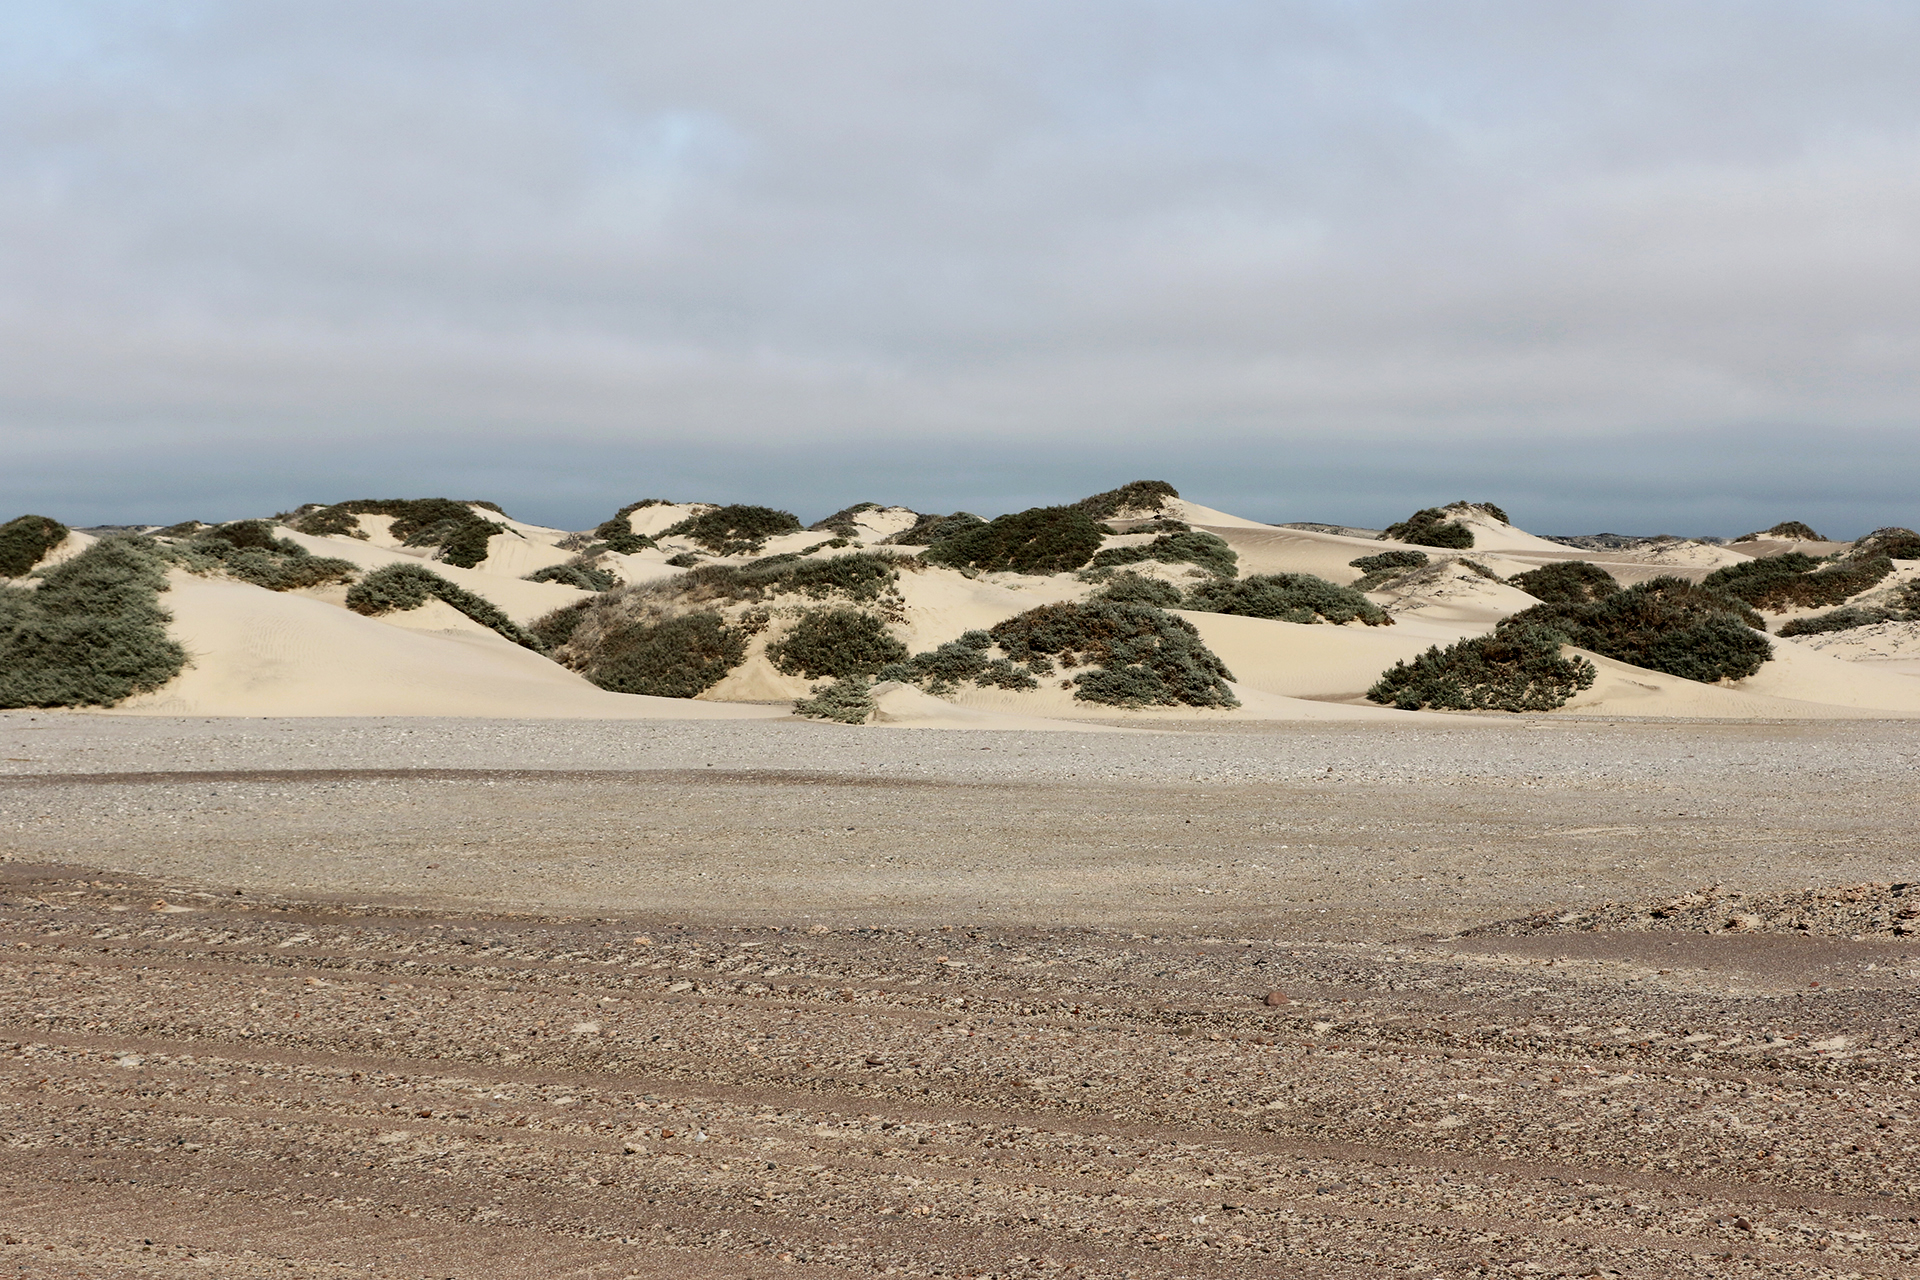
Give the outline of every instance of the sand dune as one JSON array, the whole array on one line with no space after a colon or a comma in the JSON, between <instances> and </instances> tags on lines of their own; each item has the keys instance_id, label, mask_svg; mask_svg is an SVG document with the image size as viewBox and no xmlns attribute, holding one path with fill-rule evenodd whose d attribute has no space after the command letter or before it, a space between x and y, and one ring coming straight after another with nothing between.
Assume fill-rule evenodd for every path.
<instances>
[{"instance_id":1,"label":"sand dune","mask_svg":"<svg viewBox=\"0 0 1920 1280\"><path fill-rule=\"evenodd\" d=\"M590 593L562 584L528 582L514 576L477 569L466 569L431 560L410 550L403 551L348 537L316 536L284 531L280 534L315 555L344 559L366 570L396 563L422 564L451 582L490 601L523 625ZM498 547L504 539L496 536L490 543ZM568 558L564 554L553 564Z\"/></svg>"}]
</instances>

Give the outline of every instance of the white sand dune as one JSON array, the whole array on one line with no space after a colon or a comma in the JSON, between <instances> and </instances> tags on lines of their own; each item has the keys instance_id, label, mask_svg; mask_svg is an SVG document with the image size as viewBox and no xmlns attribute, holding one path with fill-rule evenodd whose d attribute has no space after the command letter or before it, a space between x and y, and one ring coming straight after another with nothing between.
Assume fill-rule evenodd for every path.
<instances>
[{"instance_id":1,"label":"white sand dune","mask_svg":"<svg viewBox=\"0 0 1920 1280\"><path fill-rule=\"evenodd\" d=\"M1575 697L1556 715L1746 719L1826 719L1905 718L1917 712L1846 705L1779 696L1747 687L1747 681L1737 688L1709 685L1635 667L1581 650L1566 650L1584 656L1599 669L1595 685Z\"/></svg>"},{"instance_id":2,"label":"white sand dune","mask_svg":"<svg viewBox=\"0 0 1920 1280\"><path fill-rule=\"evenodd\" d=\"M1852 708L1920 714L1920 680L1898 673L1875 670L1796 643L1793 639L1771 638L1775 656L1754 675L1732 686L1746 692Z\"/></svg>"},{"instance_id":3,"label":"white sand dune","mask_svg":"<svg viewBox=\"0 0 1920 1280\"><path fill-rule=\"evenodd\" d=\"M1210 529L1227 528L1267 529L1273 526L1261 522L1250 520L1182 499L1171 499L1165 509L1165 513L1193 525L1206 527Z\"/></svg>"},{"instance_id":4,"label":"white sand dune","mask_svg":"<svg viewBox=\"0 0 1920 1280\"><path fill-rule=\"evenodd\" d=\"M1363 575L1349 564L1352 560L1399 547L1395 544L1309 531L1245 524L1206 526L1205 531L1220 537L1238 554L1240 575L1291 573L1308 573L1342 585L1349 584Z\"/></svg>"},{"instance_id":5,"label":"white sand dune","mask_svg":"<svg viewBox=\"0 0 1920 1280\"><path fill-rule=\"evenodd\" d=\"M373 569L396 563L418 564L498 606L516 622L523 625L591 593L564 584L527 582L516 577L432 561L410 551L403 551L344 536L314 536L287 531L280 534L315 555L341 558L363 569ZM497 546L504 538L497 537L491 541Z\"/></svg>"},{"instance_id":6,"label":"white sand dune","mask_svg":"<svg viewBox=\"0 0 1920 1280\"><path fill-rule=\"evenodd\" d=\"M1444 646L1489 628L1452 626L1416 619L1388 627L1311 625L1181 610L1177 614L1194 624L1206 645L1222 659L1239 685L1293 699L1358 699L1395 663L1415 657L1435 645Z\"/></svg>"},{"instance_id":7,"label":"white sand dune","mask_svg":"<svg viewBox=\"0 0 1920 1280\"><path fill-rule=\"evenodd\" d=\"M725 719L786 717L789 709L616 694L596 688L571 671L495 635L470 631L424 632L386 624L298 594L279 594L231 580L198 578L175 571L161 603L175 616L170 632L192 655L192 666L162 689L114 707L115 714L254 716L456 716L555 718Z\"/></svg>"}]
</instances>

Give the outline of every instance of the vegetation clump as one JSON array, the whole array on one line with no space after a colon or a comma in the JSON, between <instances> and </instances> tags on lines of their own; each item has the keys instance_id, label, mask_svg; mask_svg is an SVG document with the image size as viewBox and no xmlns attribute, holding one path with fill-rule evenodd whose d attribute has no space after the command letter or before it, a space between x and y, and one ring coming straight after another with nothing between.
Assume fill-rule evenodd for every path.
<instances>
[{"instance_id":1,"label":"vegetation clump","mask_svg":"<svg viewBox=\"0 0 1920 1280\"><path fill-rule=\"evenodd\" d=\"M1735 543L1769 539L1812 541L1827 541L1809 525L1799 521L1784 521L1766 530L1748 533L1734 539Z\"/></svg>"},{"instance_id":2,"label":"vegetation clump","mask_svg":"<svg viewBox=\"0 0 1920 1280\"><path fill-rule=\"evenodd\" d=\"M344 535L364 537L354 517L364 514L392 516L390 535L405 546L430 546L439 548L441 561L470 569L486 559L490 537L505 531L506 526L477 515L472 508L476 506L499 512L497 504L477 500L469 502L441 498L352 500L323 507L313 503L290 516L288 522L299 531L311 535Z\"/></svg>"},{"instance_id":3,"label":"vegetation clump","mask_svg":"<svg viewBox=\"0 0 1920 1280\"><path fill-rule=\"evenodd\" d=\"M1492 634L1460 641L1443 649L1435 646L1411 661L1396 663L1367 691L1368 700L1407 710L1494 710L1518 713L1553 711L1563 706L1573 695L1591 686L1598 675L1594 665L1580 656L1561 657L1562 635L1551 627L1524 625L1500 628Z\"/></svg>"},{"instance_id":4,"label":"vegetation clump","mask_svg":"<svg viewBox=\"0 0 1920 1280\"><path fill-rule=\"evenodd\" d=\"M807 527L810 532L831 532L845 539L856 539L862 531L855 521L855 517L864 513L884 509L880 504L873 502L861 502L848 507Z\"/></svg>"},{"instance_id":5,"label":"vegetation clump","mask_svg":"<svg viewBox=\"0 0 1920 1280\"><path fill-rule=\"evenodd\" d=\"M185 667L188 654L166 634L170 617L157 600L167 588L165 559L151 540L129 536L105 538L70 560L41 572L38 588L0 586L0 707L113 706L131 696L163 687Z\"/></svg>"},{"instance_id":6,"label":"vegetation clump","mask_svg":"<svg viewBox=\"0 0 1920 1280\"><path fill-rule=\"evenodd\" d=\"M394 563L371 572L349 589L345 602L349 609L369 617L397 611L406 611L421 607L430 599L437 598L479 624L524 647L543 653L546 646L536 634L515 624L504 612L491 602L452 583L421 564Z\"/></svg>"},{"instance_id":7,"label":"vegetation clump","mask_svg":"<svg viewBox=\"0 0 1920 1280\"><path fill-rule=\"evenodd\" d=\"M717 611L703 610L659 618L641 618L604 628L576 667L591 683L614 692L673 698L692 698L712 687L744 660L749 631L729 624ZM568 635L579 625L576 617ZM547 624L554 615L536 625Z\"/></svg>"},{"instance_id":8,"label":"vegetation clump","mask_svg":"<svg viewBox=\"0 0 1920 1280\"><path fill-rule=\"evenodd\" d=\"M314 556L296 542L276 536L269 521L246 520L215 527L199 526L203 530L183 539L158 544L158 553L192 573L220 573L267 589L280 592L352 581L359 570L351 563L342 559Z\"/></svg>"},{"instance_id":9,"label":"vegetation clump","mask_svg":"<svg viewBox=\"0 0 1920 1280\"><path fill-rule=\"evenodd\" d=\"M878 678L916 684L936 696L944 696L960 685L968 683L1016 691L1032 690L1038 687L1036 676L1053 674L1052 659L1039 657L1024 667L992 652L996 644L990 632L972 630L936 649L881 668Z\"/></svg>"},{"instance_id":10,"label":"vegetation clump","mask_svg":"<svg viewBox=\"0 0 1920 1280\"><path fill-rule=\"evenodd\" d=\"M1891 560L1885 557L1842 561L1822 566L1822 562L1796 551L1782 555L1757 558L1714 571L1703 580L1701 585L1741 600L1754 607L1773 611L1837 605L1875 586L1894 569Z\"/></svg>"},{"instance_id":11,"label":"vegetation clump","mask_svg":"<svg viewBox=\"0 0 1920 1280\"><path fill-rule=\"evenodd\" d=\"M946 538L925 550L920 557L931 564L983 572L1007 571L1031 574L1047 574L1071 571L1085 566L1100 549L1105 534L1084 509L1073 506L1034 508L1002 517Z\"/></svg>"},{"instance_id":12,"label":"vegetation clump","mask_svg":"<svg viewBox=\"0 0 1920 1280\"><path fill-rule=\"evenodd\" d=\"M949 515L920 514L912 526L885 539L884 545L932 546L986 523L981 517L967 512L957 512Z\"/></svg>"},{"instance_id":13,"label":"vegetation clump","mask_svg":"<svg viewBox=\"0 0 1920 1280\"><path fill-rule=\"evenodd\" d=\"M795 700L794 712L803 717L828 720L850 724L864 724L877 712L877 706L871 695L871 685L864 676L838 679L813 691L812 696Z\"/></svg>"},{"instance_id":14,"label":"vegetation clump","mask_svg":"<svg viewBox=\"0 0 1920 1280\"><path fill-rule=\"evenodd\" d=\"M1368 626L1394 625L1392 616L1357 591L1308 574L1254 575L1242 580L1219 580L1197 584L1186 594L1184 607L1196 611L1271 619L1303 624L1326 623L1338 625L1358 620Z\"/></svg>"},{"instance_id":15,"label":"vegetation clump","mask_svg":"<svg viewBox=\"0 0 1920 1280\"><path fill-rule=\"evenodd\" d=\"M1413 544L1460 550L1474 547L1474 536L1471 530L1458 522L1460 517L1473 512L1478 512L1504 523L1510 523L1505 511L1491 502L1475 503L1457 501L1440 508L1427 508L1416 512L1405 521L1390 525L1380 536L1381 540L1395 540Z\"/></svg>"},{"instance_id":16,"label":"vegetation clump","mask_svg":"<svg viewBox=\"0 0 1920 1280\"><path fill-rule=\"evenodd\" d=\"M534 582L552 582L594 592L607 592L617 584L616 576L611 572L584 564L569 563L547 566L526 575L523 580Z\"/></svg>"},{"instance_id":17,"label":"vegetation clump","mask_svg":"<svg viewBox=\"0 0 1920 1280\"><path fill-rule=\"evenodd\" d=\"M1920 533L1901 527L1887 527L1875 530L1854 543L1847 553L1847 560L1857 560L1884 557L1899 560L1920 560Z\"/></svg>"},{"instance_id":18,"label":"vegetation clump","mask_svg":"<svg viewBox=\"0 0 1920 1280\"><path fill-rule=\"evenodd\" d=\"M756 553L770 537L803 530L800 521L791 513L762 506L734 504L693 515L661 531L660 538L682 537L693 541L715 555L729 556Z\"/></svg>"},{"instance_id":19,"label":"vegetation clump","mask_svg":"<svg viewBox=\"0 0 1920 1280\"><path fill-rule=\"evenodd\" d=\"M997 624L988 634L1013 661L1031 666L1037 657L1069 667L1093 667L1071 678L1075 699L1125 707L1165 706L1230 707L1239 705L1227 683L1233 677L1218 657L1206 647L1192 623L1152 606L1108 601L1045 605Z\"/></svg>"},{"instance_id":20,"label":"vegetation clump","mask_svg":"<svg viewBox=\"0 0 1920 1280\"><path fill-rule=\"evenodd\" d=\"M1162 480L1139 480L1084 498L1075 505L1094 520L1104 520L1131 515L1157 514L1180 496L1175 488Z\"/></svg>"},{"instance_id":21,"label":"vegetation clump","mask_svg":"<svg viewBox=\"0 0 1920 1280\"><path fill-rule=\"evenodd\" d=\"M1189 531L1160 534L1152 543L1103 549L1093 556L1089 568L1096 570L1149 561L1168 563L1191 563L1221 577L1232 578L1238 573L1238 557L1225 541L1211 533Z\"/></svg>"},{"instance_id":22,"label":"vegetation clump","mask_svg":"<svg viewBox=\"0 0 1920 1280\"><path fill-rule=\"evenodd\" d=\"M807 611L787 634L767 647L767 657L779 671L808 678L868 676L908 657L908 648L889 633L884 623L868 612L843 606Z\"/></svg>"},{"instance_id":23,"label":"vegetation clump","mask_svg":"<svg viewBox=\"0 0 1920 1280\"><path fill-rule=\"evenodd\" d=\"M1584 603L1611 595L1620 590L1619 583L1608 572L1589 562L1574 560L1552 563L1541 568L1518 574L1507 580L1510 584L1546 603Z\"/></svg>"},{"instance_id":24,"label":"vegetation clump","mask_svg":"<svg viewBox=\"0 0 1920 1280\"><path fill-rule=\"evenodd\" d=\"M0 577L22 577L28 574L45 555L65 540L69 532L67 527L49 517L27 514L13 519L0 526Z\"/></svg>"},{"instance_id":25,"label":"vegetation clump","mask_svg":"<svg viewBox=\"0 0 1920 1280\"><path fill-rule=\"evenodd\" d=\"M1826 613L1791 620L1780 627L1777 634L1787 637L1843 631L1890 621L1903 622L1920 622L1920 579L1903 584L1882 604L1861 604L1844 606Z\"/></svg>"},{"instance_id":26,"label":"vegetation clump","mask_svg":"<svg viewBox=\"0 0 1920 1280\"><path fill-rule=\"evenodd\" d=\"M1557 633L1567 643L1625 663L1706 683L1747 678L1772 657L1772 647L1758 627L1760 619L1741 603L1707 587L1665 575L1587 602L1543 603L1501 620L1499 630L1537 627Z\"/></svg>"},{"instance_id":27,"label":"vegetation clump","mask_svg":"<svg viewBox=\"0 0 1920 1280\"><path fill-rule=\"evenodd\" d=\"M1359 557L1349 562L1349 566L1361 570L1362 574L1369 576L1395 571L1422 567L1430 561L1427 553L1410 550L1392 550L1376 554Z\"/></svg>"},{"instance_id":28,"label":"vegetation clump","mask_svg":"<svg viewBox=\"0 0 1920 1280\"><path fill-rule=\"evenodd\" d=\"M1164 608L1178 608L1182 606L1183 595L1179 588L1165 581L1127 570L1115 574L1102 589L1093 593L1090 599L1143 604Z\"/></svg>"}]
</instances>

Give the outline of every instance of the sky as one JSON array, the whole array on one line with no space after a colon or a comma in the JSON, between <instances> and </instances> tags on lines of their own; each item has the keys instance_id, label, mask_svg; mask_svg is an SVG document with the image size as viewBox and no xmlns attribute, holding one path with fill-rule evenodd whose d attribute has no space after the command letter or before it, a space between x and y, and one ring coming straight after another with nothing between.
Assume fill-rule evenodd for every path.
<instances>
[{"instance_id":1,"label":"sky","mask_svg":"<svg viewBox=\"0 0 1920 1280\"><path fill-rule=\"evenodd\" d=\"M0 11L0 520L28 509L79 524L231 519L360 496L490 497L520 519L585 528L639 497L766 503L813 518L863 499L990 515L1158 477L1194 500L1255 519L1379 525L1454 498L1496 501L1534 531L1737 534L1791 517L1840 538L1920 516L1920 5L1842 1L1192 0L655 3L648 0L13 0Z\"/></svg>"}]
</instances>

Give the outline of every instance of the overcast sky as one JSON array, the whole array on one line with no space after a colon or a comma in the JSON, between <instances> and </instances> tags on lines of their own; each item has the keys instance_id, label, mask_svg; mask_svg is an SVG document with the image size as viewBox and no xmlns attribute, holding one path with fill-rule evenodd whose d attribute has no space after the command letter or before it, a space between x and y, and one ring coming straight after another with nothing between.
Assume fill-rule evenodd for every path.
<instances>
[{"instance_id":1,"label":"overcast sky","mask_svg":"<svg viewBox=\"0 0 1920 1280\"><path fill-rule=\"evenodd\" d=\"M813 518L858 499L994 513L1151 477L1250 518L1379 524L1451 498L1494 499L1534 530L1732 533L1796 517L1839 537L1920 518L1920 6L1898 3L1187 0L999 3L392 0L9 0L0 29L0 519L30 509L79 523L228 518L359 496L490 496L520 516L578 528L641 496L766 502Z\"/></svg>"}]
</instances>

